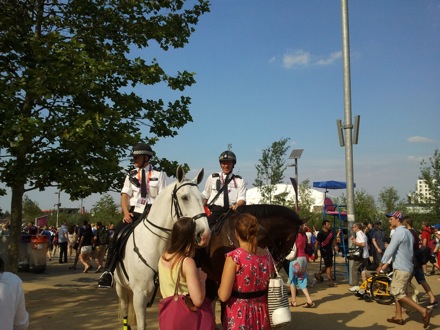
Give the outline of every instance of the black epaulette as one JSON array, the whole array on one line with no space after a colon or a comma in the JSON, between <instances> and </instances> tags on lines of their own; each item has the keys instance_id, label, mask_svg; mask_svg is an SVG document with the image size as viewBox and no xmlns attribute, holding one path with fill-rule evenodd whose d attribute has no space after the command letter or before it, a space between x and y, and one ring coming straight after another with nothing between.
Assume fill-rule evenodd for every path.
<instances>
[{"instance_id":1,"label":"black epaulette","mask_svg":"<svg viewBox=\"0 0 440 330\"><path fill-rule=\"evenodd\" d=\"M219 173L214 173L213 172L212 177L219 177Z\"/></svg>"},{"instance_id":2,"label":"black epaulette","mask_svg":"<svg viewBox=\"0 0 440 330\"><path fill-rule=\"evenodd\" d=\"M237 178L241 179L243 178L239 175L235 175L234 173L234 177Z\"/></svg>"}]
</instances>

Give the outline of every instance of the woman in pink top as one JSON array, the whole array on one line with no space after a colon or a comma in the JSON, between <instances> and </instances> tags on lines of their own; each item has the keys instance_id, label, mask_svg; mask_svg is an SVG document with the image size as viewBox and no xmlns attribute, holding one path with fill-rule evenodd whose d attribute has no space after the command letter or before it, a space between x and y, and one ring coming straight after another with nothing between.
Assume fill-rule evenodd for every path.
<instances>
[{"instance_id":1,"label":"woman in pink top","mask_svg":"<svg viewBox=\"0 0 440 330\"><path fill-rule=\"evenodd\" d=\"M301 227L298 233L298 236L295 243L297 247L297 254L294 260L290 262L289 267L289 278L291 293L291 300L290 304L293 308L297 306L296 297L296 290L297 286L302 290L306 298L306 302L303 307L308 308L314 307L315 305L311 298L307 288L307 261L306 254L305 250L307 245L307 237L304 231L304 227Z\"/></svg>"}]
</instances>

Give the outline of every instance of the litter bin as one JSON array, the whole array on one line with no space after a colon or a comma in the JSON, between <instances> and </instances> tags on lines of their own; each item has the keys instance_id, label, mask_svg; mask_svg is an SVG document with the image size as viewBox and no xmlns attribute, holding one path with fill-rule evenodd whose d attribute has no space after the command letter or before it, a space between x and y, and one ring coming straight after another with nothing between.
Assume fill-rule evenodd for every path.
<instances>
[{"instance_id":1,"label":"litter bin","mask_svg":"<svg viewBox=\"0 0 440 330\"><path fill-rule=\"evenodd\" d=\"M44 272L46 268L46 256L48 248L48 237L45 235L39 235L35 236L32 236L31 241L31 245L32 247L30 256L29 271L39 273Z\"/></svg>"},{"instance_id":2,"label":"litter bin","mask_svg":"<svg viewBox=\"0 0 440 330\"><path fill-rule=\"evenodd\" d=\"M20 245L19 252L18 271L29 271L30 254L31 250L31 235L21 235Z\"/></svg>"}]
</instances>

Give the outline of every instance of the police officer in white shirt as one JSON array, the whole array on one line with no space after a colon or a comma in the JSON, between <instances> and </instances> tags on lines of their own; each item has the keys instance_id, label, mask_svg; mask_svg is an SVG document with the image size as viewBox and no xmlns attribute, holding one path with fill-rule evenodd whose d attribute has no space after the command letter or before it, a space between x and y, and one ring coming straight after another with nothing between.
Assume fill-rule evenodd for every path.
<instances>
[{"instance_id":1,"label":"police officer in white shirt","mask_svg":"<svg viewBox=\"0 0 440 330\"><path fill-rule=\"evenodd\" d=\"M221 153L219 157L219 161L222 171L220 172L214 173L207 178L204 190L202 193L204 200L204 205L207 205L211 211L211 215L208 220L211 227L214 225L216 220L230 209L234 210L238 207L246 204L246 182L238 175L232 174L236 161L236 155L231 151L228 150Z\"/></svg>"},{"instance_id":2,"label":"police officer in white shirt","mask_svg":"<svg viewBox=\"0 0 440 330\"><path fill-rule=\"evenodd\" d=\"M123 228L139 219L142 214L148 214L149 209L157 196L166 186L166 177L163 172L154 170L152 166L149 162L154 153L150 146L144 143L138 143L133 146L132 153L133 161L135 169L129 172L126 177L121 192L121 207L123 215L123 219L117 225L115 229L115 233L109 243L108 248L108 253L105 266L106 271L101 276L98 282L99 288L111 288L113 284L113 273L118 261L115 251L115 245L118 234Z\"/></svg>"}]
</instances>

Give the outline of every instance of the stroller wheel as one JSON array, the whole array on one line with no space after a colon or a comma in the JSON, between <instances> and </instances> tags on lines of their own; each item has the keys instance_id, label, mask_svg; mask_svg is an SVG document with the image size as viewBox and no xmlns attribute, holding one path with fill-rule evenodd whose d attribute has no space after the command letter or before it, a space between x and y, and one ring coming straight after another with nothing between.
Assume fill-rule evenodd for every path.
<instances>
[{"instance_id":1,"label":"stroller wheel","mask_svg":"<svg viewBox=\"0 0 440 330\"><path fill-rule=\"evenodd\" d=\"M372 297L368 294L364 294L363 298L365 302L371 302L373 301Z\"/></svg>"}]
</instances>

